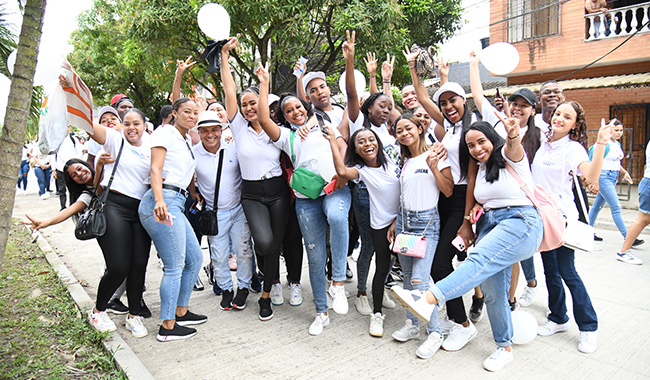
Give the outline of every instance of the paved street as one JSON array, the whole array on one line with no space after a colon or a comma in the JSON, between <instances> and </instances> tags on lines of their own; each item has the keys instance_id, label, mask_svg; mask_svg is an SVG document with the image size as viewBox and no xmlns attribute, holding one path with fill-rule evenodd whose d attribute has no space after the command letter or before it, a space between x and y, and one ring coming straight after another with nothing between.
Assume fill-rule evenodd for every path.
<instances>
[{"instance_id":1,"label":"paved street","mask_svg":"<svg viewBox=\"0 0 650 380\"><path fill-rule=\"evenodd\" d=\"M348 315L330 314L332 322L318 337L308 335L307 330L315 314L309 283L306 256L304 262L302 280L304 303L296 308L287 303L274 307L275 318L267 322L258 321L257 294L251 293L246 309L242 311L220 311L218 305L220 297L213 295L202 270L200 274L207 290L193 293L190 303L191 310L208 315L208 323L197 326L198 336L188 340L164 343L157 342L159 300L158 287L162 273L156 262L155 248L151 253L144 296L155 316L144 321L150 333L146 338L135 339L125 330L123 316L111 316L118 326L118 332L155 379L214 379L231 378L306 379L310 378L357 379L467 378L590 379L645 379L650 378L650 236L648 229L640 236L647 242L633 252L646 263L638 267L616 261L614 254L622 242L622 236L614 228L607 208L600 215L597 234L604 239L593 253L576 253L576 265L587 287L599 317L599 350L588 356L577 351L578 329L572 320L570 331L549 337L536 337L532 343L514 347L515 360L495 376L482 369L482 362L495 348L487 317L477 324L478 336L459 352L440 351L430 360L419 360L414 352L425 337L405 343L395 342L389 335L404 324L405 313L403 308L385 309L384 338L373 338L368 333L369 317L358 315L351 297ZM100 249L94 240L82 242L74 238L72 221L43 230L44 237L93 301L104 263ZM16 195L14 217L30 216L44 218L55 214L59 208L58 197L42 200L37 196L36 180L30 171L29 195ZM528 310L539 322L546 320L546 296L541 258L536 254L535 263L542 290ZM626 209L623 214L628 226L636 217L637 211ZM351 294L356 294L356 277L344 285ZM204 263L208 263L208 253L204 242ZM518 295L525 284L522 273ZM285 285L284 294L288 300L289 290ZM470 295L466 295L466 307L470 302Z\"/></svg>"}]
</instances>

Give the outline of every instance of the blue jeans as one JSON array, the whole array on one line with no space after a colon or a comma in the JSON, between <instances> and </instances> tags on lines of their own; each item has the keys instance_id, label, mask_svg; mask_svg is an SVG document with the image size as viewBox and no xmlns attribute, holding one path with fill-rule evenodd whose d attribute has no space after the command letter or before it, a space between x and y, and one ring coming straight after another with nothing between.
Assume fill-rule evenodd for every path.
<instances>
[{"instance_id":1,"label":"blue jeans","mask_svg":"<svg viewBox=\"0 0 650 380\"><path fill-rule=\"evenodd\" d=\"M520 262L525 278L526 282L529 283L534 282L536 279L535 267L534 262L534 258L532 255L530 258L523 260Z\"/></svg>"},{"instance_id":2,"label":"blue jeans","mask_svg":"<svg viewBox=\"0 0 650 380\"><path fill-rule=\"evenodd\" d=\"M35 166L35 174L37 178L39 186L39 195L43 195L46 191L50 191L50 179L52 171L51 167L46 169L42 169L41 167Z\"/></svg>"},{"instance_id":3,"label":"blue jeans","mask_svg":"<svg viewBox=\"0 0 650 380\"><path fill-rule=\"evenodd\" d=\"M646 214L650 214L650 178L644 177L640 182L638 187L639 205L639 212Z\"/></svg>"},{"instance_id":4,"label":"blue jeans","mask_svg":"<svg viewBox=\"0 0 650 380\"><path fill-rule=\"evenodd\" d=\"M555 323L562 324L568 322L566 302L566 296L564 284L570 289L573 305L573 314L580 331L596 331L598 327L597 315L593 307L585 286L575 268L575 252L563 246L552 251L542 252L542 258L549 297L549 308L551 312L547 318Z\"/></svg>"},{"instance_id":5,"label":"blue jeans","mask_svg":"<svg viewBox=\"0 0 650 380\"><path fill-rule=\"evenodd\" d=\"M448 276L430 288L440 304L447 299L452 299L463 295L480 284L485 296L485 301L494 339L498 347L510 347L513 331L510 308L508 301L512 265L532 256L541 243L543 228L540 216L533 206L516 206L489 210L479 221L477 227L478 237L475 248L462 265ZM435 331L440 332L438 317L438 307L437 304L430 320L435 324Z\"/></svg>"},{"instance_id":6,"label":"blue jeans","mask_svg":"<svg viewBox=\"0 0 650 380\"><path fill-rule=\"evenodd\" d=\"M368 274L374 251L371 235L369 199L369 194L366 186L363 182L359 182L352 191L352 205L361 241L361 247L357 263L357 291L366 291Z\"/></svg>"},{"instance_id":7,"label":"blue jeans","mask_svg":"<svg viewBox=\"0 0 650 380\"><path fill-rule=\"evenodd\" d=\"M30 168L29 163L27 160L22 160L20 165L19 172L19 176L17 182L17 187L20 188L21 186L21 181L23 185L22 189L26 191L27 183L27 179L28 173Z\"/></svg>"},{"instance_id":8,"label":"blue jeans","mask_svg":"<svg viewBox=\"0 0 650 380\"><path fill-rule=\"evenodd\" d=\"M621 205L616 190L616 183L620 172L616 170L603 170L599 178L599 192L589 212L589 224L593 227L600 211L606 203L609 205L612 217L618 229L625 239L627 233L627 229L623 220L621 212Z\"/></svg>"},{"instance_id":9,"label":"blue jeans","mask_svg":"<svg viewBox=\"0 0 650 380\"><path fill-rule=\"evenodd\" d=\"M153 212L155 201L152 190L150 188L142 198L138 211L142 224L154 242L157 251L164 264L164 271L160 286L161 308L161 320L175 320L175 310L177 306L184 307L188 306L191 293L201 267L203 255L195 234L189 222L183 212L186 198L181 194L172 190L162 189L164 200L168 207L168 212L172 215L173 225L169 226L156 221Z\"/></svg>"},{"instance_id":10,"label":"blue jeans","mask_svg":"<svg viewBox=\"0 0 650 380\"><path fill-rule=\"evenodd\" d=\"M403 231L412 233L421 234L423 233L427 240L426 251L424 258L418 258L399 254L399 261L401 265L403 276L404 289L415 289L424 291L428 289L431 269L435 254L439 238L440 230L440 221L437 207L429 210L419 211L406 210L400 207L396 223L395 233L396 235ZM419 321L412 313L407 310L406 315L409 320L411 320L414 326L419 326ZM435 325L430 321L428 328L429 331L435 331Z\"/></svg>"},{"instance_id":11,"label":"blue jeans","mask_svg":"<svg viewBox=\"0 0 650 380\"><path fill-rule=\"evenodd\" d=\"M328 311L327 301L325 268L327 255L326 250L326 233L327 223L330 227L330 234L329 238L332 254L332 280L337 282L346 280L346 267L349 235L348 222L348 216L351 200L350 189L346 186L326 196L321 196L315 200L299 198L296 199L296 212L303 237L308 259L310 281L317 313L323 313Z\"/></svg>"},{"instance_id":12,"label":"blue jeans","mask_svg":"<svg viewBox=\"0 0 650 380\"><path fill-rule=\"evenodd\" d=\"M236 272L238 289L250 288L253 268L253 259L250 230L242 206L239 205L231 210L220 210L217 214L219 233L215 236L208 236L208 240L210 247L210 254L216 281L218 286L224 290L233 290L233 285L232 278L228 264L228 258L231 252L231 247L237 258L237 268Z\"/></svg>"}]
</instances>

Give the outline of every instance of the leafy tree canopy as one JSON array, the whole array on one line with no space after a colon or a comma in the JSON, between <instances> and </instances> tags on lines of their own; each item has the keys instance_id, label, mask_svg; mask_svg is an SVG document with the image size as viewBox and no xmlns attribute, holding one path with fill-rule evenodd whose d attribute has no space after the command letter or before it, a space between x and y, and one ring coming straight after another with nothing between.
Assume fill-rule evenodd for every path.
<instances>
[{"instance_id":1,"label":"leafy tree canopy","mask_svg":"<svg viewBox=\"0 0 650 380\"><path fill-rule=\"evenodd\" d=\"M239 64L233 66L241 88L255 82L254 70L257 65L269 63L272 77L272 90L277 93L295 89L295 81L291 74L293 65L301 55L309 59L308 70L322 70L331 78L338 78L344 67L341 50L346 29L357 30L357 68L366 71L362 58L368 52L375 52L380 60L387 53L398 56L393 82L399 85L410 81L406 63L401 55L402 47L415 43L424 46L435 45L453 34L460 24L461 16L460 0L435 1L430 0L221 0L230 15L232 36L240 32L241 52L233 55ZM94 6L80 18L79 31L73 35L74 51L69 59L92 90L98 103L107 104L113 94L126 93L151 118L158 118L157 110L168 101L177 61L191 55L199 62L185 73L182 92L191 94L192 86L197 84L211 90L214 97L221 98L220 84L216 75L207 73L207 62L200 57L209 39L200 31L196 19L197 12L206 0L95 0Z\"/></svg>"}]
</instances>

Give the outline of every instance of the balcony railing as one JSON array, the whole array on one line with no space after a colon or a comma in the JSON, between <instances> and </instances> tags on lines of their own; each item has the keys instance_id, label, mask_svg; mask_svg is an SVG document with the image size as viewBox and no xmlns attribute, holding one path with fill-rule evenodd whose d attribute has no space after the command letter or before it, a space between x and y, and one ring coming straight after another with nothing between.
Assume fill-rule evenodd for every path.
<instances>
[{"instance_id":1,"label":"balcony railing","mask_svg":"<svg viewBox=\"0 0 650 380\"><path fill-rule=\"evenodd\" d=\"M650 25L647 24L650 19L650 2L613 9L606 12L591 13L584 16L587 24L587 29L585 41L590 41L606 39L630 35L638 30L641 33L650 32Z\"/></svg>"}]
</instances>

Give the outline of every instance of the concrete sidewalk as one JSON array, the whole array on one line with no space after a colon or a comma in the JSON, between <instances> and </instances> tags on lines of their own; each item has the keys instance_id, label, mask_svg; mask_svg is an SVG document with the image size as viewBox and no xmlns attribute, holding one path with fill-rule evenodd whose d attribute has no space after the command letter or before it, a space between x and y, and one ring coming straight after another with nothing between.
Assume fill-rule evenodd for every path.
<instances>
[{"instance_id":1,"label":"concrete sidewalk","mask_svg":"<svg viewBox=\"0 0 650 380\"><path fill-rule=\"evenodd\" d=\"M487 318L476 324L479 335L459 352L440 351L430 360L419 360L414 352L425 337L424 332L419 340L402 343L393 340L389 335L404 324L405 315L403 308L385 309L384 338L373 338L368 333L369 317L358 314L350 297L350 311L346 316L330 312L331 324L317 337L308 335L307 330L315 315L305 256L302 280L304 303L294 308L287 303L274 307L274 319L261 323L258 318L257 294L250 293L247 309L240 311L220 311L218 305L221 298L213 295L202 270L200 274L207 290L192 293L190 309L208 316L208 322L197 327L198 335L188 340L160 343L155 338L159 325L158 314L160 305L158 289L162 273L157 264L153 247L147 274L145 299L155 316L144 321L150 335L141 339L133 338L123 326L124 316L111 316L118 326L117 332L135 356L131 360L139 360L155 379L294 378L402 378L459 377L478 379L495 377L482 368L482 362L495 348ZM568 332L549 337L538 337L530 344L514 347L515 359L496 376L508 378L561 379L650 379L650 324L650 230L640 236L647 242L633 252L646 262L639 267L616 261L614 254L622 243L622 237L613 227L608 210L602 210L596 234L604 238L593 253L576 253L576 265L587 287L599 317L599 348L595 354L586 355L577 351L578 329L573 321ZM103 267L102 252L95 241L79 241L74 238L72 221L68 221L42 231L44 237L93 302ZM34 190L35 178L30 184L30 195L16 195L14 217L23 218L25 213L37 218L51 217L59 210L58 198L41 200ZM544 321L547 309L541 258L535 255L537 273L542 289L528 311L540 322ZM627 226L636 218L637 211L623 210ZM356 294L356 277L344 285L351 294ZM519 284L519 295L525 284L522 274ZM204 248L204 263L208 263L208 252ZM471 303L470 295L465 295L466 307ZM288 300L289 290L285 285L284 294ZM140 378L134 373L129 373L134 380Z\"/></svg>"}]
</instances>

